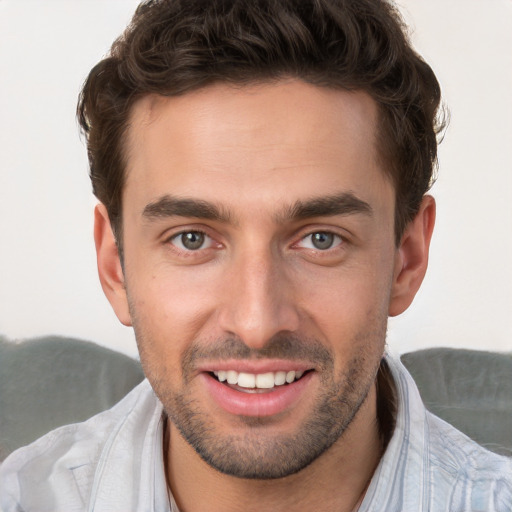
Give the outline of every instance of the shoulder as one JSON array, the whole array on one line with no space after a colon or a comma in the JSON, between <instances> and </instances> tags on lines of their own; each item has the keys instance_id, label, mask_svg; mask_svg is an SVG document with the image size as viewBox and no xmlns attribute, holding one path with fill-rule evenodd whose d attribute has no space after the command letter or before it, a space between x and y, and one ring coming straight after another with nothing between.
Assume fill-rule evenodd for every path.
<instances>
[{"instance_id":1,"label":"shoulder","mask_svg":"<svg viewBox=\"0 0 512 512\"><path fill-rule=\"evenodd\" d=\"M392 374L396 390L397 410L395 430L383 458L379 473L382 478L382 486L375 492L381 502L393 504L385 510L419 510L461 512L472 510L484 510L488 512L509 512L512 501L512 459L488 451L451 425L426 410L414 380L399 360L388 356L387 361ZM388 483L393 482L391 491Z\"/></svg>"},{"instance_id":2,"label":"shoulder","mask_svg":"<svg viewBox=\"0 0 512 512\"><path fill-rule=\"evenodd\" d=\"M512 469L512 458L491 452L477 443L445 421L427 411L426 420L428 426L430 458L436 466L445 467L448 472L457 474L470 475L476 472L492 475L503 475L501 469ZM512 479L512 473L508 473L508 477Z\"/></svg>"},{"instance_id":3,"label":"shoulder","mask_svg":"<svg viewBox=\"0 0 512 512\"><path fill-rule=\"evenodd\" d=\"M476 504L485 504L484 510L508 511L512 502L512 458L502 456L487 450L441 419L427 412L426 417L428 428L428 454L430 465L431 481L436 482L436 487L447 487L451 496L453 510L462 510L463 504L471 503Z\"/></svg>"},{"instance_id":4,"label":"shoulder","mask_svg":"<svg viewBox=\"0 0 512 512\"><path fill-rule=\"evenodd\" d=\"M112 408L95 416L84 422L64 426L50 432L33 443L16 451L7 458L0 468L0 509L5 512L22 508L53 511L63 510L70 511L83 509L84 501L92 484L98 463L109 442L123 428L123 424L141 408L154 406L155 400L148 382L144 381ZM59 495L65 496L65 508L59 502Z\"/></svg>"}]
</instances>

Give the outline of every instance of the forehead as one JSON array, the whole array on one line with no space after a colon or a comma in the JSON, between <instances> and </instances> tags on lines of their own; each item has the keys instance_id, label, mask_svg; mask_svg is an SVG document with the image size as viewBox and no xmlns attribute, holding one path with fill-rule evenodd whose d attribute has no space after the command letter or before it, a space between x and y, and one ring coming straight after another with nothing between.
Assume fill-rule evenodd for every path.
<instances>
[{"instance_id":1,"label":"forehead","mask_svg":"<svg viewBox=\"0 0 512 512\"><path fill-rule=\"evenodd\" d=\"M127 140L127 179L122 201L140 208L166 194L200 198L215 201L231 201L244 200L253 205L302 199L309 192L313 195L364 188L368 194L381 195L383 185L388 185L386 175L380 167L376 144L377 106L372 98L360 91L352 92L313 86L300 81L279 82L237 87L225 84L217 84L177 97L145 96L134 105Z\"/></svg>"}]
</instances>

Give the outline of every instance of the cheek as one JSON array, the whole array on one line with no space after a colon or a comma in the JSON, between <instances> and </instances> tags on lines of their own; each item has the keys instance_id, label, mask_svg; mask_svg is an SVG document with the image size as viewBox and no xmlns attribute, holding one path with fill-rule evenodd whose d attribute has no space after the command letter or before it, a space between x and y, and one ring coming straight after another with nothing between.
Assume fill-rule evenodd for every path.
<instances>
[{"instance_id":1,"label":"cheek","mask_svg":"<svg viewBox=\"0 0 512 512\"><path fill-rule=\"evenodd\" d=\"M304 280L302 308L304 309L304 317L308 318L318 335L331 345L336 352L342 348L348 355L363 345L384 345L389 303L390 287L392 269L388 266L378 269L365 265L360 267L354 266L333 270L325 277L313 276Z\"/></svg>"},{"instance_id":2,"label":"cheek","mask_svg":"<svg viewBox=\"0 0 512 512\"><path fill-rule=\"evenodd\" d=\"M319 311L331 316L336 313L345 319L351 318L355 320L369 312L378 309L389 301L393 268L391 264L383 266L360 264L362 265L349 265L335 269L325 269L312 273L302 273L301 286L304 304L314 305Z\"/></svg>"},{"instance_id":3,"label":"cheek","mask_svg":"<svg viewBox=\"0 0 512 512\"><path fill-rule=\"evenodd\" d=\"M189 341L198 338L213 309L212 298L216 295L211 291L215 290L215 277L196 270L192 271L188 268L167 270L164 265L156 265L151 273L133 272L134 279L127 279L127 289L132 315L139 330L143 331L145 337L151 336L151 343L159 346L163 351L180 349Z\"/></svg>"}]
</instances>

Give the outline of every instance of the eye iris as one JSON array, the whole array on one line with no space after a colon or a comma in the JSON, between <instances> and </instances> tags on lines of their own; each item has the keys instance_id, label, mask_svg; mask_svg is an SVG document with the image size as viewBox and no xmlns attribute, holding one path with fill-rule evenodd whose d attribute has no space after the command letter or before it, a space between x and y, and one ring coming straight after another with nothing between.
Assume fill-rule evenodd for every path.
<instances>
[{"instance_id":1,"label":"eye iris","mask_svg":"<svg viewBox=\"0 0 512 512\"><path fill-rule=\"evenodd\" d=\"M181 234L181 241L184 247L190 250L197 250L203 245L205 237L204 233L198 232L189 232Z\"/></svg>"},{"instance_id":2,"label":"eye iris","mask_svg":"<svg viewBox=\"0 0 512 512\"><path fill-rule=\"evenodd\" d=\"M312 234L312 243L314 247L321 250L325 250L330 248L333 244L334 240L334 235L331 233L321 232Z\"/></svg>"}]
</instances>

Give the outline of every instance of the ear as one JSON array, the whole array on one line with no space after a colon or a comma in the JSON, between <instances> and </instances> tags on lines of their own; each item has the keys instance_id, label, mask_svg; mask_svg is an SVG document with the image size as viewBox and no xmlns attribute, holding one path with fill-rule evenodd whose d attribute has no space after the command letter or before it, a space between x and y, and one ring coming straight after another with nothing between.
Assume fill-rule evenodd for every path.
<instances>
[{"instance_id":1,"label":"ear","mask_svg":"<svg viewBox=\"0 0 512 512\"><path fill-rule=\"evenodd\" d=\"M127 326L131 326L131 320L124 281L124 275L119 255L117 246L107 211L103 204L98 204L95 209L94 214L94 236L96 249L98 272L102 288L114 311L121 323Z\"/></svg>"},{"instance_id":2,"label":"ear","mask_svg":"<svg viewBox=\"0 0 512 512\"><path fill-rule=\"evenodd\" d=\"M415 217L407 226L402 237L400 246L397 250L395 258L395 268L389 310L389 316L395 316L404 312L412 302L424 278L427 268L430 242L435 222L436 205L433 196L425 196Z\"/></svg>"}]
</instances>

